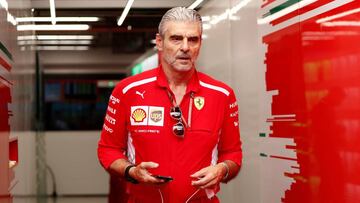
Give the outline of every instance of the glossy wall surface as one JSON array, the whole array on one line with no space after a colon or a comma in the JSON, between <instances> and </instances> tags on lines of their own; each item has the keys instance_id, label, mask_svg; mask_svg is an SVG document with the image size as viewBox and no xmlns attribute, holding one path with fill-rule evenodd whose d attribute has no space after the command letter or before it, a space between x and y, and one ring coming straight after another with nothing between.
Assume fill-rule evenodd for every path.
<instances>
[{"instance_id":1,"label":"glossy wall surface","mask_svg":"<svg viewBox=\"0 0 360 203\"><path fill-rule=\"evenodd\" d=\"M281 0L234 0L232 1L211 1L201 10L202 16L210 16L209 26L205 30L206 39L204 40L199 64L200 69L231 85L237 94L240 110L240 126L243 143L244 157L242 170L237 179L224 187L220 197L225 202L279 203L317 202L352 203L360 202L360 146L360 58L360 2L355 0L305 0L301 1Z\"/></svg>"},{"instance_id":2,"label":"glossy wall surface","mask_svg":"<svg viewBox=\"0 0 360 203\"><path fill-rule=\"evenodd\" d=\"M32 126L32 122L34 95L34 53L30 52L22 52L17 45L17 37L20 33L16 32L16 28L13 24L13 16L29 16L29 9L28 7L29 1L10 1L12 2L1 1L0 8L0 201L5 203L12 202L12 191L18 182L15 170L17 165L22 161L18 159L18 133L22 134L29 133Z\"/></svg>"}]
</instances>

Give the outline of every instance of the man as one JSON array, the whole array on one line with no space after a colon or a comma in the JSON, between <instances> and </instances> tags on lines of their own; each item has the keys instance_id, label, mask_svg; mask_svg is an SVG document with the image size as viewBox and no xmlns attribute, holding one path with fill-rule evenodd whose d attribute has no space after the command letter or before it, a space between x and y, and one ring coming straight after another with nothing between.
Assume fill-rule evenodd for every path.
<instances>
[{"instance_id":1,"label":"man","mask_svg":"<svg viewBox=\"0 0 360 203\"><path fill-rule=\"evenodd\" d=\"M240 168L242 156L238 122L238 108L233 90L225 84L215 80L204 74L196 71L195 64L201 46L202 24L200 15L194 10L178 7L169 10L163 17L159 25L159 32L156 37L156 42L160 55L161 65L157 68L123 80L116 87L111 95L101 137L98 148L98 155L101 163L109 172L119 174L129 181L127 188L129 196L128 202L154 203L161 202L181 203L188 202L219 202L216 194L219 190L219 182L227 182L236 176Z\"/></svg>"}]
</instances>

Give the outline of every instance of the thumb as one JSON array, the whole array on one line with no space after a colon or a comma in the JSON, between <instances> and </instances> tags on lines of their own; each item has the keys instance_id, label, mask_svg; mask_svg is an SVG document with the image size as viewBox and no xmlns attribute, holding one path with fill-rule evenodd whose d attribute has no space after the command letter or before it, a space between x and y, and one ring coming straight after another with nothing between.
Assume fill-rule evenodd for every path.
<instances>
[{"instance_id":1,"label":"thumb","mask_svg":"<svg viewBox=\"0 0 360 203\"><path fill-rule=\"evenodd\" d=\"M140 167L145 169L152 168L156 168L160 165L158 163L152 162L142 162L140 165Z\"/></svg>"}]
</instances>

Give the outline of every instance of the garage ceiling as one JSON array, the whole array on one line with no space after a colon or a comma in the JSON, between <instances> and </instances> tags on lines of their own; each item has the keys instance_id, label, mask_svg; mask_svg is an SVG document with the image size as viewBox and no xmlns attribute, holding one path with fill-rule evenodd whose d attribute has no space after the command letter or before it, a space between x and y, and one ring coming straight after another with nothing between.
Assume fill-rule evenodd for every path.
<instances>
[{"instance_id":1,"label":"garage ceiling","mask_svg":"<svg viewBox=\"0 0 360 203\"><path fill-rule=\"evenodd\" d=\"M79 47L84 45L78 44L51 44L49 45L37 44L37 48L46 46L52 48L57 48L61 47L61 50L56 49L52 51L41 51L40 56L46 73L58 74L67 73L71 70L75 70L81 73L97 73L101 72L105 73L122 72L127 72L134 63L134 61L148 51L153 49L154 45L151 41L155 38L157 28L163 14L170 8L178 6L188 7L196 0L135 0L122 26L117 26L117 22L128 0L55 0L56 13L56 17L99 17L99 21L95 22L84 22L90 26L90 30L80 31L36 31L36 35L91 35L94 37L89 45L85 46L90 49L86 51L65 51L64 47ZM33 14L34 17L50 17L49 0L32 0ZM65 24L80 24L77 22L57 22L56 25ZM52 24L49 22L38 22L35 24ZM199 8L207 1L205 0L198 8Z\"/></svg>"},{"instance_id":2,"label":"garage ceiling","mask_svg":"<svg viewBox=\"0 0 360 203\"><path fill-rule=\"evenodd\" d=\"M169 8L177 6L190 6L195 0L135 0L122 26L117 26L117 21L122 12L127 0L55 0L56 10L56 17L99 17L99 21L85 23L90 25L90 29L85 31L37 31L37 35L61 35L65 34L72 35L93 35L94 37L90 47L95 48L111 47L113 53L142 53L154 46L151 41L155 36L158 24L162 16ZM34 9L34 17L50 17L49 0L32 0L32 5ZM38 24L51 24L48 22L44 23L35 23ZM57 22L59 25L65 23Z\"/></svg>"}]
</instances>

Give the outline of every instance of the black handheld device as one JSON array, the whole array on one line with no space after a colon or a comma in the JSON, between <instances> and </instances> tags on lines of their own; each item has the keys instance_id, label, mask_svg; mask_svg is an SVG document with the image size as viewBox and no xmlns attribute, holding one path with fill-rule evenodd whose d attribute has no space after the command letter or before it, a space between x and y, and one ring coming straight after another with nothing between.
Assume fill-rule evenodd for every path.
<instances>
[{"instance_id":1,"label":"black handheld device","mask_svg":"<svg viewBox=\"0 0 360 203\"><path fill-rule=\"evenodd\" d=\"M161 179L167 181L165 182L171 181L174 179L170 176L155 175L151 175L154 177L158 179Z\"/></svg>"}]
</instances>

